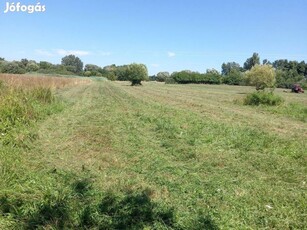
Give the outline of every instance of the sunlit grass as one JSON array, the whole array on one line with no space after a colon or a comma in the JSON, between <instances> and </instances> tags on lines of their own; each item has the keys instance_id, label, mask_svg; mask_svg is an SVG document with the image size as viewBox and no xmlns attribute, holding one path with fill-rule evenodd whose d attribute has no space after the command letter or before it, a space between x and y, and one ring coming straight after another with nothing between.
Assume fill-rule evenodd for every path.
<instances>
[{"instance_id":1,"label":"sunlit grass","mask_svg":"<svg viewBox=\"0 0 307 230\"><path fill-rule=\"evenodd\" d=\"M295 133L306 130L306 123L301 120L299 116L306 102L305 95L298 96L285 93L285 107L253 107L233 102L242 100L252 89L248 87L208 86L179 86L148 83L141 87L130 87L128 83L93 82L57 92L61 97L70 102L62 112L55 114L40 123L36 138L28 151L21 148L17 150L10 146L1 149L1 183L0 196L4 209L0 209L0 226L21 226L25 227L89 229L102 228L116 229L127 227L154 229L303 229L306 224L306 133ZM299 104L293 111L285 112L295 102Z\"/></svg>"}]
</instances>

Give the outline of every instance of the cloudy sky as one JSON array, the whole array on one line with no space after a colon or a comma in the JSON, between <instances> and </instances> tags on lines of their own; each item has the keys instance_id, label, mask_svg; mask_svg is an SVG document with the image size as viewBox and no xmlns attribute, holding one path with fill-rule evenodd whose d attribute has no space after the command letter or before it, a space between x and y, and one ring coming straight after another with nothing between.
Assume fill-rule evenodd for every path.
<instances>
[{"instance_id":1,"label":"cloudy sky","mask_svg":"<svg viewBox=\"0 0 307 230\"><path fill-rule=\"evenodd\" d=\"M113 64L121 65L134 62L146 64L151 75L161 71L175 71L188 69L203 72L210 68L214 68L220 71L222 62L234 61L242 64L254 52L258 52L262 59L274 60L284 58L301 61L307 61L307 0L301 0L194 0L45 0L21 0L17 7L17 1L7 0L0 0L0 56L8 60L18 60L26 58L38 61L43 60L55 63L60 63L62 57L69 54L74 54L80 57L85 64L94 64L102 66ZM31 13L32 5L36 6L36 12ZM7 10L7 4L13 12Z\"/></svg>"}]
</instances>

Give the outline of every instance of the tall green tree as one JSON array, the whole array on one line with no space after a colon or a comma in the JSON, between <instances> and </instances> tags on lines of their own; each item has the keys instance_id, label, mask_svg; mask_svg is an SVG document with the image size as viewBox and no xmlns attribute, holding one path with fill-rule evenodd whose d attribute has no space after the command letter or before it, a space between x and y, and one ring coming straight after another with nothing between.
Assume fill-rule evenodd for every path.
<instances>
[{"instance_id":1,"label":"tall green tree","mask_svg":"<svg viewBox=\"0 0 307 230\"><path fill-rule=\"evenodd\" d=\"M148 80L148 72L147 68L144 64L140 64L135 63L128 65L126 71L127 78L131 83L132 86L141 85L141 82L145 80Z\"/></svg>"},{"instance_id":2,"label":"tall green tree","mask_svg":"<svg viewBox=\"0 0 307 230\"><path fill-rule=\"evenodd\" d=\"M167 78L171 77L170 76L170 73L168 72L159 72L156 76L156 81L161 82L165 82Z\"/></svg>"},{"instance_id":3,"label":"tall green tree","mask_svg":"<svg viewBox=\"0 0 307 230\"><path fill-rule=\"evenodd\" d=\"M39 64L40 69L44 69L45 70L49 69L53 67L53 64L46 61L40 61Z\"/></svg>"},{"instance_id":4,"label":"tall green tree","mask_svg":"<svg viewBox=\"0 0 307 230\"><path fill-rule=\"evenodd\" d=\"M272 64L268 59L264 59L262 63L264 64L262 65L272 65Z\"/></svg>"},{"instance_id":5,"label":"tall green tree","mask_svg":"<svg viewBox=\"0 0 307 230\"><path fill-rule=\"evenodd\" d=\"M306 65L305 61L301 61L298 65L297 69L299 74L305 75L307 78L307 63Z\"/></svg>"},{"instance_id":6,"label":"tall green tree","mask_svg":"<svg viewBox=\"0 0 307 230\"><path fill-rule=\"evenodd\" d=\"M244 70L251 70L253 66L254 67L256 65L260 65L260 58L258 53L253 53L252 57L248 58L244 64Z\"/></svg>"},{"instance_id":7,"label":"tall green tree","mask_svg":"<svg viewBox=\"0 0 307 230\"><path fill-rule=\"evenodd\" d=\"M276 69L282 70L286 70L288 65L288 60L286 59L278 59L280 60L275 60L273 63L273 67Z\"/></svg>"},{"instance_id":8,"label":"tall green tree","mask_svg":"<svg viewBox=\"0 0 307 230\"><path fill-rule=\"evenodd\" d=\"M29 72L34 72L39 70L39 65L34 61L29 61L26 67L26 71Z\"/></svg>"},{"instance_id":9,"label":"tall green tree","mask_svg":"<svg viewBox=\"0 0 307 230\"><path fill-rule=\"evenodd\" d=\"M243 83L243 74L242 72L235 69L231 69L229 73L228 74L223 76L222 80L224 84L233 85L239 85Z\"/></svg>"},{"instance_id":10,"label":"tall green tree","mask_svg":"<svg viewBox=\"0 0 307 230\"><path fill-rule=\"evenodd\" d=\"M96 65L92 64L87 64L86 66L85 64L84 72L85 76L101 76L102 70L102 68Z\"/></svg>"},{"instance_id":11,"label":"tall green tree","mask_svg":"<svg viewBox=\"0 0 307 230\"><path fill-rule=\"evenodd\" d=\"M126 73L127 69L127 65L123 65L121 66L117 66L115 71L114 73L119 81L126 81L130 79L127 79Z\"/></svg>"},{"instance_id":12,"label":"tall green tree","mask_svg":"<svg viewBox=\"0 0 307 230\"><path fill-rule=\"evenodd\" d=\"M26 59L21 59L20 63L23 65L23 68L26 68L29 62L29 60L25 58Z\"/></svg>"},{"instance_id":13,"label":"tall green tree","mask_svg":"<svg viewBox=\"0 0 307 230\"><path fill-rule=\"evenodd\" d=\"M25 68L23 68L23 66L20 62L16 61L12 61L14 62L4 62L1 68L3 69L1 70L3 73L18 74L25 74L26 72Z\"/></svg>"},{"instance_id":14,"label":"tall green tree","mask_svg":"<svg viewBox=\"0 0 307 230\"><path fill-rule=\"evenodd\" d=\"M74 55L69 55L64 57L63 56L61 63L62 65L67 67L67 71L68 70L74 73L78 74L82 72L83 70L83 63L80 58L79 58Z\"/></svg>"},{"instance_id":15,"label":"tall green tree","mask_svg":"<svg viewBox=\"0 0 307 230\"><path fill-rule=\"evenodd\" d=\"M223 63L222 66L222 75L227 75L233 70L237 71L241 71L242 69L240 65L241 64L239 64L235 62L229 62L227 63Z\"/></svg>"},{"instance_id":16,"label":"tall green tree","mask_svg":"<svg viewBox=\"0 0 307 230\"><path fill-rule=\"evenodd\" d=\"M276 75L275 71L273 67L269 65L255 65L252 69L246 72L245 75L249 84L256 87L256 90L263 90L266 88L273 88L275 87L276 79Z\"/></svg>"}]
</instances>

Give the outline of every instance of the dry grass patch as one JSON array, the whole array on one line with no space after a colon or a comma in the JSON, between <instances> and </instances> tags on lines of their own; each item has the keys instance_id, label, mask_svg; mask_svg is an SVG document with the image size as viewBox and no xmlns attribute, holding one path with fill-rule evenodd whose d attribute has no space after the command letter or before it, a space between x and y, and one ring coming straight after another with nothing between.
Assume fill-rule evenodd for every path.
<instances>
[{"instance_id":1,"label":"dry grass patch","mask_svg":"<svg viewBox=\"0 0 307 230\"><path fill-rule=\"evenodd\" d=\"M56 89L72 86L86 84L88 84L92 81L88 79L78 78L68 78L52 76L43 76L29 75L7 74L0 74L0 81L2 81L9 86L17 88L29 89L34 88L39 88L37 87Z\"/></svg>"}]
</instances>

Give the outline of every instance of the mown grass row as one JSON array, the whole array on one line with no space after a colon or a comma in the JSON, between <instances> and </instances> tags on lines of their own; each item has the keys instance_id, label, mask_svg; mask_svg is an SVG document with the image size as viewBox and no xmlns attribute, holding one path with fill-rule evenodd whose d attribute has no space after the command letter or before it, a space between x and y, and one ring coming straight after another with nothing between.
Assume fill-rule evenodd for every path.
<instances>
[{"instance_id":1,"label":"mown grass row","mask_svg":"<svg viewBox=\"0 0 307 230\"><path fill-rule=\"evenodd\" d=\"M200 219L212 228L237 228L241 229L256 228L301 228L305 225L304 214L305 200L304 195L305 187L304 183L306 170L304 166L306 162L306 144L302 139L288 138L253 127L219 122L212 117L208 117L183 109L167 106L162 103L136 99L132 94L125 93L120 87L108 83L95 87L100 96L87 106L91 108L78 123L85 125L72 132L72 137L77 136L81 142L69 148L69 159L80 159L72 153L84 150L84 154L97 153L93 164L85 165L87 169L97 177L95 181L96 189L104 194L108 191L121 194L128 190L136 191L151 190L154 201L175 209L176 225L184 229L191 229L198 224ZM58 151L67 149L65 144ZM52 164L59 165L62 161L56 161ZM97 202L94 196L92 203ZM71 163L72 168L77 164ZM103 148L107 145L107 151ZM101 159L99 154L104 155ZM130 88L124 90L129 92Z\"/></svg>"},{"instance_id":2,"label":"mown grass row","mask_svg":"<svg viewBox=\"0 0 307 230\"><path fill-rule=\"evenodd\" d=\"M116 131L112 139L119 152L126 156L127 174L135 175L134 179L126 179L133 184L149 184L157 189L157 194L167 190L169 203L175 203L181 220L189 227L189 218L202 211L208 214L213 223L225 228L300 228L305 225L304 216L306 204L304 196L305 187L306 143L301 139L287 138L253 127L215 121L214 117L207 117L187 110L171 108L157 102L139 100L128 94L124 93L119 88L113 88L117 97L117 103L112 103L111 111L118 111L109 117L106 123L114 125Z\"/></svg>"},{"instance_id":3,"label":"mown grass row","mask_svg":"<svg viewBox=\"0 0 307 230\"><path fill-rule=\"evenodd\" d=\"M157 229L181 229L176 220L173 208L164 205L153 201L150 196L151 190L127 190L120 193L101 191L93 188L93 179L86 172L75 174L67 170L48 169L44 166L33 165L27 157L27 152L35 150L36 128L35 123L54 113L63 109L63 105L54 96L50 88L46 87L23 88L1 83L1 106L0 115L2 127L2 134L0 154L1 158L0 165L0 182L2 186L0 190L0 229L31 229L44 228L61 229L65 228L76 229L142 229L150 226ZM200 227L207 222L199 222ZM22 139L17 139L22 134Z\"/></svg>"}]
</instances>

